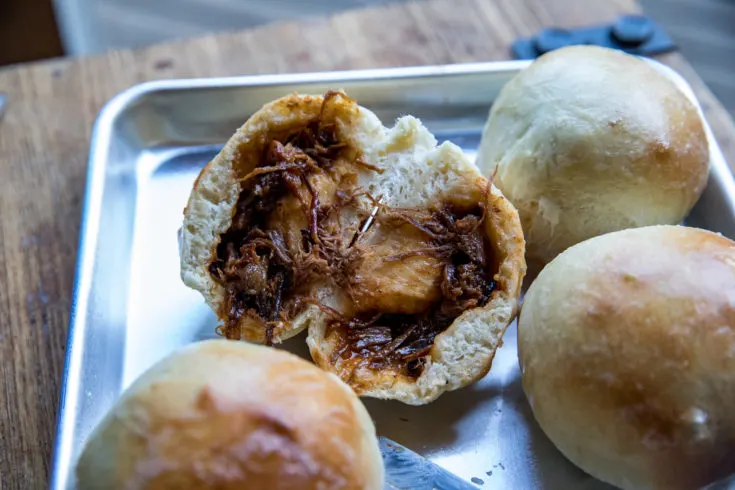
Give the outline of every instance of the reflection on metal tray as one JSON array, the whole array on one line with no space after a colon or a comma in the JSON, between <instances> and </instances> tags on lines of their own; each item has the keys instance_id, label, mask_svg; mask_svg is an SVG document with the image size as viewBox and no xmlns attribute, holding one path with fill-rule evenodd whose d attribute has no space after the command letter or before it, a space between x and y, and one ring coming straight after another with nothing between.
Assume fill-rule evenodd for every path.
<instances>
[{"instance_id":1,"label":"reflection on metal tray","mask_svg":"<svg viewBox=\"0 0 735 490\"><path fill-rule=\"evenodd\" d=\"M180 346L213 336L216 319L198 293L185 287L180 280L177 235L186 199L197 173L239 126L264 103L294 91L318 93L341 88L389 124L402 113L419 116L439 140L451 139L473 157L490 106L503 85L528 62L508 62L300 75L153 82L135 87L114 98L101 112L92 139L86 201L53 468L52 490L73 489L73 463L92 429L124 389L150 365ZM425 456L460 477L484 489L533 488L596 489L607 488L568 463L538 429L521 390L517 362L515 325L509 329L488 376L473 386L446 394L428 406L414 407L388 401L365 399L379 433ZM735 184L715 143L711 139L712 171L709 185L688 222L735 238ZM302 335L283 346L308 358ZM672 71L662 67L691 96L691 89Z\"/></svg>"}]
</instances>

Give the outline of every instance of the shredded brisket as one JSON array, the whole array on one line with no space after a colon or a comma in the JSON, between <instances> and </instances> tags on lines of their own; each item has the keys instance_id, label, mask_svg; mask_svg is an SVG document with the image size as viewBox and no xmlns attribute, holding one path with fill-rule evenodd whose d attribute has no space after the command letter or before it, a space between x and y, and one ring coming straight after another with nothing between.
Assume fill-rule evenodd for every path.
<instances>
[{"instance_id":1,"label":"shredded brisket","mask_svg":"<svg viewBox=\"0 0 735 490\"><path fill-rule=\"evenodd\" d=\"M293 288L313 274L327 271L328 265L320 248L320 217L324 217L330 210L321 206L318 194L307 177L313 173L328 170L345 145L338 142L334 125L325 124L318 118L282 142L273 139L266 147L260 165L241 180L242 189L237 202L231 225L227 231L221 235L215 258L209 266L210 275L225 287L225 304L220 316L224 318L223 335L229 339L240 339L239 323L243 317L250 316L264 323L266 344L272 343L274 327L280 322L294 315L299 311L283 311L284 299L292 292ZM302 230L304 238L301 250L296 253L289 251L282 236L276 230L267 230L265 225L268 215L275 210L279 200L288 194L298 197L301 184L305 186L311 195L311 201L304 206L308 209L308 230ZM290 303L291 309L299 309L302 305L297 301ZM345 200L349 200L350 189L342 190Z\"/></svg>"},{"instance_id":2,"label":"shredded brisket","mask_svg":"<svg viewBox=\"0 0 735 490\"><path fill-rule=\"evenodd\" d=\"M351 238L344 235L341 210L350 206L356 218L367 218L363 198L380 208L374 220L387 229L410 224L426 236L419 248L380 259L384 261L397 261L420 255L440 258L442 265L441 298L425 311L418 315L390 314L379 311L361 311L350 319L337 311L317 303L329 318L329 332L339 332L339 346L333 358L356 360L376 369L391 368L413 377L419 376L436 336L448 328L463 311L486 305L495 287L487 260L491 255L482 227L486 211L482 203L469 210L446 205L434 210L389 208L358 188L355 179L339 183L329 206L322 203L310 177L317 173L330 173L348 148L338 137L335 125L326 123L321 114L305 127L284 138L268 142L257 167L240 179L241 188L230 227L221 237L209 269L211 277L225 288L225 301L219 316L223 319L222 334L229 339L239 339L241 319L248 317L263 324L265 343L272 344L277 325L289 321L314 300L294 293L297 288L317 279L329 278L349 294L356 268L367 251L359 242L359 232ZM267 219L284 197L289 195L300 199L306 225L301 231L301 243L290 247L280 232L267 226ZM382 171L351 153L351 164L364 170ZM326 94L322 112L333 94ZM310 197L304 202L305 191ZM361 229L362 223L352 223Z\"/></svg>"},{"instance_id":3,"label":"shredded brisket","mask_svg":"<svg viewBox=\"0 0 735 490\"><path fill-rule=\"evenodd\" d=\"M433 255L446 259L441 285L442 297L429 310L419 315L383 314L379 312L366 312L348 320L329 308L325 310L330 318L330 328L340 331L341 344L335 353L335 358L351 359L360 358L372 368L398 368L401 373L417 378L423 372L424 360L433 345L435 337L448 328L461 313L469 309L486 305L496 285L489 274L486 259L488 252L480 227L484 218L484 209L473 212L464 213L445 207L431 213L419 210L387 209L380 216L381 221L399 220L410 223L431 237L432 247L386 258L386 260L402 260L410 256L421 255Z\"/></svg>"}]
</instances>

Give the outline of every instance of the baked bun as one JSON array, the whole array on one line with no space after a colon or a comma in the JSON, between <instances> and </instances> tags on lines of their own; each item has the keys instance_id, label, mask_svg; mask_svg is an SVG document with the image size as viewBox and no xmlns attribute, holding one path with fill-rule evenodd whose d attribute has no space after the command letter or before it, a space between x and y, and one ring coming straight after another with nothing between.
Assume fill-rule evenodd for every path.
<instances>
[{"instance_id":1,"label":"baked bun","mask_svg":"<svg viewBox=\"0 0 735 490\"><path fill-rule=\"evenodd\" d=\"M709 162L708 144L699 110L663 73L648 62L616 50L591 46L577 46L559 49L542 56L505 85L493 106L485 127L478 156L478 164L485 175L490 175L497 166L496 184L519 211L527 244L527 258L531 266L543 265L569 246L591 237L622 229L660 224L679 224L696 202L706 185Z\"/></svg>"},{"instance_id":2,"label":"baked bun","mask_svg":"<svg viewBox=\"0 0 735 490\"><path fill-rule=\"evenodd\" d=\"M383 485L383 465L373 424L365 408L351 390L337 378L290 353L244 343L213 340L191 345L169 356L151 368L128 389L93 432L83 451L76 468L78 490L239 489L381 489Z\"/></svg>"},{"instance_id":3,"label":"baked bun","mask_svg":"<svg viewBox=\"0 0 735 490\"><path fill-rule=\"evenodd\" d=\"M500 191L489 183L456 145L447 142L440 145L416 117L402 116L392 128L385 128L375 115L338 91L321 96L292 95L269 103L249 119L198 177L185 212L181 246L182 277L185 283L201 292L223 322L224 336L274 344L309 327L308 344L313 358L320 366L341 376L359 395L393 398L416 404L429 402L445 391L458 388L486 375L503 333L516 314L521 282L525 271L523 234L517 212Z\"/></svg>"},{"instance_id":4,"label":"baked bun","mask_svg":"<svg viewBox=\"0 0 735 490\"><path fill-rule=\"evenodd\" d=\"M694 490L735 471L735 242L711 232L679 226L654 226L616 232L591 239L570 248L547 265L526 293L518 325L518 344L523 386L537 421L554 444L575 464L597 478L625 489Z\"/></svg>"}]
</instances>

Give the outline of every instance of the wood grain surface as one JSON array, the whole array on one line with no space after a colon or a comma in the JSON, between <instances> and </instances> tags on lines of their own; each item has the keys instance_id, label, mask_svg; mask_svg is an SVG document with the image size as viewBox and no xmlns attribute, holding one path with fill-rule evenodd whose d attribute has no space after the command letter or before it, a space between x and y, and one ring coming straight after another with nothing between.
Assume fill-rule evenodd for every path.
<instances>
[{"instance_id":1,"label":"wood grain surface","mask_svg":"<svg viewBox=\"0 0 735 490\"><path fill-rule=\"evenodd\" d=\"M544 26L573 26L610 21L618 14L638 9L632 0L432 0L344 13L327 19L311 19L130 51L119 51L92 58L51 61L0 70L0 91L9 95L9 109L0 123L0 339L0 489L43 488L47 483L72 293L90 130L100 107L117 92L147 80L176 77L197 77L434 64L506 59L510 56L509 46L516 37L531 35ZM735 163L735 128L731 119L682 58L675 54L663 57L692 83L729 161Z\"/></svg>"}]
</instances>

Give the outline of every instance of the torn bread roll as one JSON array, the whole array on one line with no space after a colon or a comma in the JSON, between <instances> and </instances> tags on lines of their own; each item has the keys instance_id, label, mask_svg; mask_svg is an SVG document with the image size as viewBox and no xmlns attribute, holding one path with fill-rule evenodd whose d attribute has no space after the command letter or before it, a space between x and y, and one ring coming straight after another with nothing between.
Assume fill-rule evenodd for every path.
<instances>
[{"instance_id":1,"label":"torn bread roll","mask_svg":"<svg viewBox=\"0 0 735 490\"><path fill-rule=\"evenodd\" d=\"M504 332L516 313L521 282L525 271L523 235L515 208L483 176L455 144L438 142L414 116L401 117L392 128L385 128L376 116L340 92L328 92L324 97L293 95L269 103L249 119L198 177L186 209L181 244L182 277L185 283L201 292L223 322L222 333L228 338L275 344L309 327L308 344L313 358L320 366L339 375L360 395L397 399L414 405L429 402L445 391L464 386L486 375Z\"/></svg>"}]
</instances>

